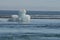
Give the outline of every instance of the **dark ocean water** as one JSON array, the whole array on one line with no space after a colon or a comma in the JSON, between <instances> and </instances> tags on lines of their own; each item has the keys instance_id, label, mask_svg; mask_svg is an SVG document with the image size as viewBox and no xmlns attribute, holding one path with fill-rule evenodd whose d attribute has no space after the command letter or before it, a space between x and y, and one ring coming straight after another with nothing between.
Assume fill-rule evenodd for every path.
<instances>
[{"instance_id":1,"label":"dark ocean water","mask_svg":"<svg viewBox=\"0 0 60 40\"><path fill-rule=\"evenodd\" d=\"M27 11L27 14L32 15L60 15L60 11ZM19 11L9 10L0 10L0 15L8 15L17 14L18 16Z\"/></svg>"},{"instance_id":2,"label":"dark ocean water","mask_svg":"<svg viewBox=\"0 0 60 40\"><path fill-rule=\"evenodd\" d=\"M60 40L60 19L30 19L32 20L28 23L24 23L12 22L0 22L0 40ZM57 12L56 14L52 13L51 12L51 16L52 14L57 15ZM11 12L12 11L8 12L8 13L12 13ZM5 14L4 15L8 14L4 12ZM13 11L13 15L14 14L17 12L14 13ZM34 13L30 14L33 15L33 14ZM35 14L37 14L36 12ZM41 14L43 14L42 12ZM59 12L58 14L60 14ZM2 13L2 12L1 11L1 13ZM45 13L45 12L44 11L44 13ZM49 13L50 13L50 12L49 11Z\"/></svg>"}]
</instances>

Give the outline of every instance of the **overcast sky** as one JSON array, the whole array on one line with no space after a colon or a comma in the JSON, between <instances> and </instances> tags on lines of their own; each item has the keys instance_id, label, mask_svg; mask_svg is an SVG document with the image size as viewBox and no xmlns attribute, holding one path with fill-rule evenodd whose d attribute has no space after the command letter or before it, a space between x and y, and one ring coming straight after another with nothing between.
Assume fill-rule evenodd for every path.
<instances>
[{"instance_id":1,"label":"overcast sky","mask_svg":"<svg viewBox=\"0 0 60 40\"><path fill-rule=\"evenodd\" d=\"M55 10L59 11L58 10L60 11L60 0L0 0L0 10L3 9L20 9L24 8L28 10L44 10L42 11L46 10L44 11L48 10L52 10L50 11Z\"/></svg>"}]
</instances>

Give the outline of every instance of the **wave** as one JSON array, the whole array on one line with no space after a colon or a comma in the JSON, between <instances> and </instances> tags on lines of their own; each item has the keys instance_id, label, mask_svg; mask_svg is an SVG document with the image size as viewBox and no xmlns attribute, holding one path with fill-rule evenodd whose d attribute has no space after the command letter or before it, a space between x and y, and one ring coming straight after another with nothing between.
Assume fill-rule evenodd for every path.
<instances>
[{"instance_id":1,"label":"wave","mask_svg":"<svg viewBox=\"0 0 60 40\"><path fill-rule=\"evenodd\" d=\"M56 23L58 24L23 24L25 25L19 24L2 24L1 23L0 28L22 28L20 27L25 28L42 28L40 27L45 28L60 28L60 23Z\"/></svg>"},{"instance_id":2,"label":"wave","mask_svg":"<svg viewBox=\"0 0 60 40\"><path fill-rule=\"evenodd\" d=\"M49 34L37 33L26 33L22 34L18 33L19 34L13 34L9 33L7 34L0 34L0 40L38 40L36 39L41 40L60 40L60 34Z\"/></svg>"}]
</instances>

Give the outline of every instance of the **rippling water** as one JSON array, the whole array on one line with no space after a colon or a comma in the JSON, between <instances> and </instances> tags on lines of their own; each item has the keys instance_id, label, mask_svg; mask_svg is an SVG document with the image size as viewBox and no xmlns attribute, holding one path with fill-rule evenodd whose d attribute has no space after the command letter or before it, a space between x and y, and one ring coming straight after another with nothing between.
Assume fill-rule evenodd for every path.
<instances>
[{"instance_id":1,"label":"rippling water","mask_svg":"<svg viewBox=\"0 0 60 40\"><path fill-rule=\"evenodd\" d=\"M58 19L30 19L32 20L28 23L23 23L25 24L21 23L23 24L20 23L20 24L17 22L3 22L5 23L1 22L0 23L0 40L60 40L60 20Z\"/></svg>"}]
</instances>

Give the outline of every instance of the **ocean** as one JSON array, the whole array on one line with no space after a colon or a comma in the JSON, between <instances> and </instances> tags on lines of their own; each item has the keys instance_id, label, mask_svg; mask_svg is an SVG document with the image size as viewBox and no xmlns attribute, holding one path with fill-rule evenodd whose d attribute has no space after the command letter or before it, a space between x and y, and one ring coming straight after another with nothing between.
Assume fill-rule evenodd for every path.
<instances>
[{"instance_id":1,"label":"ocean","mask_svg":"<svg viewBox=\"0 0 60 40\"><path fill-rule=\"evenodd\" d=\"M32 15L60 15L60 11L27 11L27 14ZM12 15L17 14L18 16L19 11L15 10L0 10L0 15L11 15L14 14Z\"/></svg>"},{"instance_id":2,"label":"ocean","mask_svg":"<svg viewBox=\"0 0 60 40\"><path fill-rule=\"evenodd\" d=\"M18 24L13 24L13 22L11 22L12 24L1 24L1 23L4 23L4 22L0 22L0 40L60 40L60 19L31 19L31 21L29 23L25 23L23 24L21 23L21 24L18 23ZM3 14L3 15L6 15L6 14L9 15L9 13L12 15L12 14L16 14L17 12L16 11L14 12L13 13L10 11L10 12L7 12L7 11L6 12L3 11L3 12L0 12L1 15ZM34 15L41 14L42 16L43 14L46 15L45 13L45 11L43 11L44 13L36 12L34 11L33 13L30 12L31 14L30 15L33 15L34 14ZM60 12L53 11L53 13L50 12L48 12L49 15L53 15L54 14L54 15L60 15ZM16 21L15 23L17 23ZM9 22L6 22L9 23ZM29 14L29 13L28 14ZM35 13L35 14L34 13ZM51 14L50 14L51 13ZM55 14L54 13L55 13Z\"/></svg>"}]
</instances>

